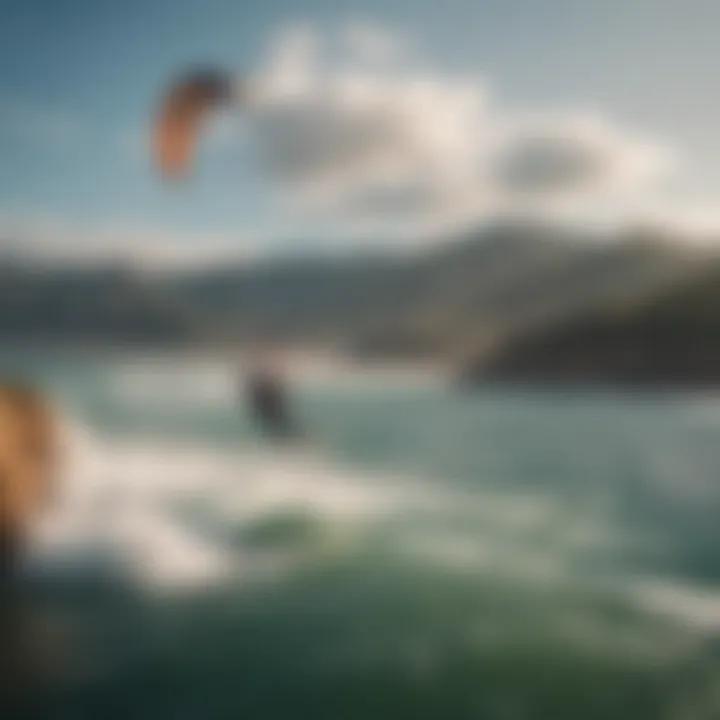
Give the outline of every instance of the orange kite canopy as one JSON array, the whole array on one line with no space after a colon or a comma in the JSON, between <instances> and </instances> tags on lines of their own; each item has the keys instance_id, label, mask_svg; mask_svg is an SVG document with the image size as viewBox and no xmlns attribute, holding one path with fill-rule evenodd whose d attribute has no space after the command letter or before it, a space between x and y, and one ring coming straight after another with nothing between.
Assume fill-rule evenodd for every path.
<instances>
[{"instance_id":1,"label":"orange kite canopy","mask_svg":"<svg viewBox=\"0 0 720 720\"><path fill-rule=\"evenodd\" d=\"M155 128L155 160L160 171L166 178L175 179L186 175L193 163L201 127L208 114L231 99L233 82L231 77L225 72L205 69L188 73L172 83L162 101Z\"/></svg>"}]
</instances>

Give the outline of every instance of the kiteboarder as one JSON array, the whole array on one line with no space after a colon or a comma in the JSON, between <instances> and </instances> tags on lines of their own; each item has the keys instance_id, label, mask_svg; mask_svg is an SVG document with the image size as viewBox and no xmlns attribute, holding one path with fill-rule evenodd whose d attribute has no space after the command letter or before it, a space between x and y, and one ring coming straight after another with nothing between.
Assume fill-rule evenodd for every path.
<instances>
[{"instance_id":1,"label":"kiteboarder","mask_svg":"<svg viewBox=\"0 0 720 720\"><path fill-rule=\"evenodd\" d=\"M248 376L246 390L247 400L253 417L258 426L271 437L278 440L296 437L298 433L289 409L288 393L281 374L277 368L266 361L255 364Z\"/></svg>"}]
</instances>

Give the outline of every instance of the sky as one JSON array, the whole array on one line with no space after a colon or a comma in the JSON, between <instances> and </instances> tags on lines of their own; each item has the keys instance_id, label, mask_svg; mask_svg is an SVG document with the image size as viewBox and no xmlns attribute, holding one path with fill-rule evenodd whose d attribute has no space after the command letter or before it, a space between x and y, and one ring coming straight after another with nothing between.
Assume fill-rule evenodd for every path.
<instances>
[{"instance_id":1,"label":"sky","mask_svg":"<svg viewBox=\"0 0 720 720\"><path fill-rule=\"evenodd\" d=\"M264 250L296 250L352 238L414 237L462 222L478 222L499 209L536 206L580 216L648 214L681 227L720 227L720 95L716 91L720 54L720 4L711 0L268 0L0 0L0 235L2 241L88 256L132 252L195 259L211 252L246 254ZM251 75L264 93L252 115L217 120L202 148L192 181L172 189L158 180L148 153L149 128L162 88L180 71L200 62Z\"/></svg>"}]
</instances>

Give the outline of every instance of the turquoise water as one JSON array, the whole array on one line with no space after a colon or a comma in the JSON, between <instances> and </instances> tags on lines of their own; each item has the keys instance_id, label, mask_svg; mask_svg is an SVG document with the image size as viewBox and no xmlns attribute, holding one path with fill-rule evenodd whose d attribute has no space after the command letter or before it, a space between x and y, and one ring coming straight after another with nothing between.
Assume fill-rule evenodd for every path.
<instances>
[{"instance_id":1,"label":"turquoise water","mask_svg":"<svg viewBox=\"0 0 720 720\"><path fill-rule=\"evenodd\" d=\"M297 379L296 405L309 439L305 446L280 450L264 444L237 405L232 368L219 361L136 357L79 358L5 358L4 367L34 378L57 397L70 427L64 502L38 534L15 627L33 641L29 661L15 663L38 717L102 718L549 718L712 719L720 716L720 444L720 397L484 391L468 396L432 379L323 371Z\"/></svg>"}]
</instances>

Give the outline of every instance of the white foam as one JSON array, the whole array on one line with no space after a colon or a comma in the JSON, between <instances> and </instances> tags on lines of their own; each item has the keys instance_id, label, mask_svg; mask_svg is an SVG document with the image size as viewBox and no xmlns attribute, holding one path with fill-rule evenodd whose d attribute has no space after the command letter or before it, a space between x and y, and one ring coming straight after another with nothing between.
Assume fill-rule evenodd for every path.
<instances>
[{"instance_id":1,"label":"white foam","mask_svg":"<svg viewBox=\"0 0 720 720\"><path fill-rule=\"evenodd\" d=\"M148 407L194 409L235 407L242 374L249 366L247 359L242 357L207 358L190 356L175 358L145 356L106 364L103 368L104 389L112 403L120 407L144 408ZM286 364L292 387L314 390L331 388L335 393L406 392L410 389L434 387L444 384L445 377L436 366L381 363L355 363L328 355L300 355L289 356Z\"/></svg>"},{"instance_id":2,"label":"white foam","mask_svg":"<svg viewBox=\"0 0 720 720\"><path fill-rule=\"evenodd\" d=\"M647 610L670 618L690 628L706 632L720 632L720 595L717 591L695 587L684 584L650 579L634 584L634 597Z\"/></svg>"},{"instance_id":3,"label":"white foam","mask_svg":"<svg viewBox=\"0 0 720 720\"><path fill-rule=\"evenodd\" d=\"M399 500L399 485L382 485L340 469L330 462L300 451L279 456L143 437L138 439L100 439L83 427L68 422L65 436L66 459L59 479L62 489L58 506L39 524L32 548L30 570L46 574L51 572L118 573L146 587L193 586L240 577L252 564L252 548L237 547L219 532L218 528L237 528L288 511L302 513L324 522L348 524L375 517ZM187 517L193 513L205 521L192 523Z\"/></svg>"},{"instance_id":4,"label":"white foam","mask_svg":"<svg viewBox=\"0 0 720 720\"><path fill-rule=\"evenodd\" d=\"M237 374L227 362L189 358L182 362L170 362L162 358L146 358L132 362L126 361L106 369L107 375L107 390L113 403L121 407L126 406L137 408L152 406L194 409L205 407L218 408L235 404L237 393Z\"/></svg>"}]
</instances>

